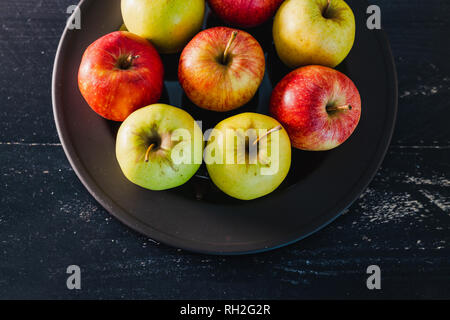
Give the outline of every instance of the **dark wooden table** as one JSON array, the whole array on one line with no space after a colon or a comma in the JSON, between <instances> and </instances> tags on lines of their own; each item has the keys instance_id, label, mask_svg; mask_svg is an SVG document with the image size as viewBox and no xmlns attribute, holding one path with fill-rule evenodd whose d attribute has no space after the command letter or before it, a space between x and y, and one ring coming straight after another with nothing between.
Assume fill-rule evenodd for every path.
<instances>
[{"instance_id":1,"label":"dark wooden table","mask_svg":"<svg viewBox=\"0 0 450 320\"><path fill-rule=\"evenodd\" d=\"M407 0L371 0L382 9L382 25L389 35L399 75L399 110L397 126L392 143L382 167L369 187L344 215L325 229L298 243L268 253L236 257L207 256L189 253L157 243L132 231L114 219L92 198L79 181L66 158L57 135L53 119L51 100L51 75L56 48L67 18L66 9L77 0L13 0L0 2L0 283L0 298L248 298L450 298L450 63L449 22L450 4L448 0L411 1ZM72 264L80 265L82 273L82 289L69 291L66 287L66 267ZM382 273L382 289L370 291L366 287L366 268L373 264L379 265Z\"/></svg>"}]
</instances>

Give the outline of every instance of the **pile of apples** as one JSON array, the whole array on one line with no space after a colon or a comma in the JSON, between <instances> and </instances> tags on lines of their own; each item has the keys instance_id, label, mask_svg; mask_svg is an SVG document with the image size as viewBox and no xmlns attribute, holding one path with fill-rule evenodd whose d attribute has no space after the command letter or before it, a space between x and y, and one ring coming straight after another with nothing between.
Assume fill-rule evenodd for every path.
<instances>
[{"instance_id":1,"label":"pile of apples","mask_svg":"<svg viewBox=\"0 0 450 320\"><path fill-rule=\"evenodd\" d=\"M358 90L350 79L333 68L343 61L352 48L355 36L355 20L351 8L342 0L207 0L211 9L228 27L216 27L200 31L205 13L205 0L121 0L121 8L126 30L113 32L98 39L87 48L82 59L78 75L79 89L86 101L93 110L106 119L123 122L117 134L116 149L117 160L124 174L132 182L150 190L162 190L176 187L188 181L205 161L210 178L217 187L230 196L245 200L261 197L275 190L287 176L291 163L291 147L311 151L329 150L340 145L353 133L360 119L361 101ZM251 34L253 28L273 18L273 44L281 61L294 70L285 76L274 88L270 102L270 116L256 113L242 113L223 120L205 134L195 120L181 108L157 103L161 96L164 82L164 68L160 54L181 52L178 68L178 79L188 98L199 107L216 113L237 109L251 100L257 92L265 73L265 56L260 44Z\"/></svg>"}]
</instances>

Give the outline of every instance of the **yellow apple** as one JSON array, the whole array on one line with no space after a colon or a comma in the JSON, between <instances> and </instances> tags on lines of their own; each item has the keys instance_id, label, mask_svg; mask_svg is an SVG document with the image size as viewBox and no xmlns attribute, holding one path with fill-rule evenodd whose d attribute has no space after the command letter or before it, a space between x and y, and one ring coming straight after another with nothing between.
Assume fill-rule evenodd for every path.
<instances>
[{"instance_id":1,"label":"yellow apple","mask_svg":"<svg viewBox=\"0 0 450 320\"><path fill-rule=\"evenodd\" d=\"M184 110L166 104L155 104L139 109L133 113L122 123L117 134L116 151L117 160L125 177L135 184L151 190L163 190L173 188L181 185L188 181L196 172L202 163L203 141L202 130L190 115Z\"/></svg>"},{"instance_id":2,"label":"yellow apple","mask_svg":"<svg viewBox=\"0 0 450 320\"><path fill-rule=\"evenodd\" d=\"M281 6L277 12L274 20L273 31L274 44L279 57L286 65L293 68L306 65L321 65L330 67L334 67L343 61L350 51L353 45L355 36L355 20L353 12L349 6L342 0L287 0Z\"/></svg>"},{"instance_id":3,"label":"yellow apple","mask_svg":"<svg viewBox=\"0 0 450 320\"><path fill-rule=\"evenodd\" d=\"M232 197L243 200L252 200L268 194L275 190L287 176L291 162L291 144L287 133L277 120L265 115L254 113L243 113L223 120L210 133L204 155L204 159L209 174L214 184L225 193Z\"/></svg>"},{"instance_id":4,"label":"yellow apple","mask_svg":"<svg viewBox=\"0 0 450 320\"><path fill-rule=\"evenodd\" d=\"M181 50L186 44L201 28L205 11L205 0L121 0L121 7L122 15L126 27L129 31L150 40L160 53L175 53Z\"/></svg>"}]
</instances>

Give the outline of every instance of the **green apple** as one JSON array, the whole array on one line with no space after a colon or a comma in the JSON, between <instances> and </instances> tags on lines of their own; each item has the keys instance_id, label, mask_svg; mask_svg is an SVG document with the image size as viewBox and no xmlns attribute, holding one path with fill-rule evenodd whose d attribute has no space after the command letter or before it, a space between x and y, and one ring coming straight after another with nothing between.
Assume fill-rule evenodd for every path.
<instances>
[{"instance_id":1,"label":"green apple","mask_svg":"<svg viewBox=\"0 0 450 320\"><path fill-rule=\"evenodd\" d=\"M131 32L150 40L160 53L175 53L181 50L186 44L201 28L205 11L205 0L121 0L121 6L122 16L127 29Z\"/></svg>"},{"instance_id":2,"label":"green apple","mask_svg":"<svg viewBox=\"0 0 450 320\"><path fill-rule=\"evenodd\" d=\"M272 192L280 185L287 175L291 164L291 146L289 138L286 132L277 120L265 115L254 113L242 113L222 121L211 131L204 154L204 158L209 175L216 186L228 195L238 199L249 200L261 197Z\"/></svg>"},{"instance_id":3,"label":"green apple","mask_svg":"<svg viewBox=\"0 0 450 320\"><path fill-rule=\"evenodd\" d=\"M355 37L355 20L354 15L350 7L342 0L287 0L281 6L277 12L274 20L273 29L273 35L275 47L279 57L286 65L293 68L306 65L321 65L330 67L334 67L343 61L350 51L353 45Z\"/></svg>"},{"instance_id":4,"label":"green apple","mask_svg":"<svg viewBox=\"0 0 450 320\"><path fill-rule=\"evenodd\" d=\"M176 187L185 183L195 174L202 162L203 146L203 139L202 130L190 115L182 109L163 104L155 104L136 110L122 123L117 134L116 155L119 164L125 176L132 182L142 187L153 190L162 190Z\"/></svg>"}]
</instances>

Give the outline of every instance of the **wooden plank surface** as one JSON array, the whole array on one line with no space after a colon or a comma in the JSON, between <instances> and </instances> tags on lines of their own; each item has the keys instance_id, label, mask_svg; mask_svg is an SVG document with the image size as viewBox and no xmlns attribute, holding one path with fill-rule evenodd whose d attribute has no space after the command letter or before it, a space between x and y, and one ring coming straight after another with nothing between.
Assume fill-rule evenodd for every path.
<instances>
[{"instance_id":1,"label":"wooden plank surface","mask_svg":"<svg viewBox=\"0 0 450 320\"><path fill-rule=\"evenodd\" d=\"M56 47L67 17L66 8L75 1L67 0L35 1L18 0L0 2L0 106L0 298L374 298L450 298L450 131L448 121L450 114L450 46L448 42L450 3L445 0L414 1L406 0L379 0L370 2L381 6L383 26L389 35L399 74L399 115L393 141L382 167L374 180L358 201L340 218L328 227L299 243L269 253L240 257L221 257L192 254L154 242L130 230L111 217L84 189L67 161L56 134L51 107L51 73ZM70 291L65 288L66 267L71 264L79 264L83 271L82 291ZM378 264L382 270L382 291L368 291L365 284L367 265Z\"/></svg>"}]
</instances>

